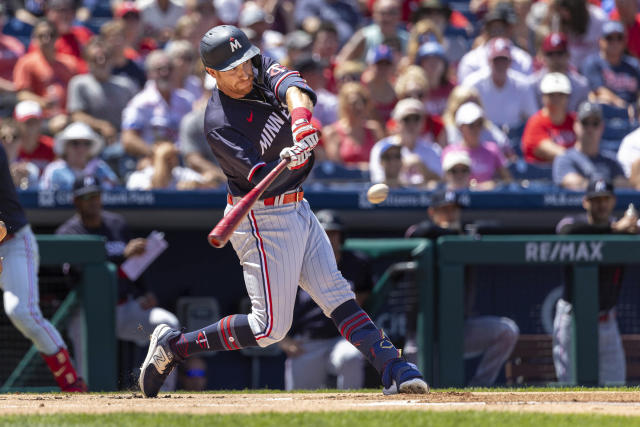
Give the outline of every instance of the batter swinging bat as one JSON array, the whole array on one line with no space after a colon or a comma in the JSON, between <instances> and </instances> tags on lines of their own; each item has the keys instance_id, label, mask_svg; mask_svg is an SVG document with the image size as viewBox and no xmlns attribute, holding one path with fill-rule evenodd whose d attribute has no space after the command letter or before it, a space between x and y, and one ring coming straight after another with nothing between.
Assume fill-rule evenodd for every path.
<instances>
[{"instance_id":1,"label":"batter swinging bat","mask_svg":"<svg viewBox=\"0 0 640 427\"><path fill-rule=\"evenodd\" d=\"M287 166L290 160L288 158L280 161L276 167L265 177L230 210L218 223L211 231L208 236L208 240L211 245L217 248L223 247L227 242L236 228L255 203L263 193L273 182Z\"/></svg>"}]
</instances>

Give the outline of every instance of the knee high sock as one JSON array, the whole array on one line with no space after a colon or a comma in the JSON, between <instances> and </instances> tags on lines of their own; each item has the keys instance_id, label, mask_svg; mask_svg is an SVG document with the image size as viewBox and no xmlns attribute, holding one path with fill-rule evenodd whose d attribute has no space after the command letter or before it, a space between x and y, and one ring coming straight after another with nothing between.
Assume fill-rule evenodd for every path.
<instances>
[{"instance_id":1,"label":"knee high sock","mask_svg":"<svg viewBox=\"0 0 640 427\"><path fill-rule=\"evenodd\" d=\"M383 331L378 329L368 316L366 312L362 310L355 300L349 300L339 306L331 313L331 317L342 336L354 345L375 368L381 374L383 373L387 363L400 358L400 353L397 349L385 335Z\"/></svg>"},{"instance_id":2,"label":"knee high sock","mask_svg":"<svg viewBox=\"0 0 640 427\"><path fill-rule=\"evenodd\" d=\"M191 332L181 334L178 338L173 340L170 344L173 351L183 358L187 358L194 354L203 352L212 351L237 350L241 348L257 346L257 342L249 325L248 316L243 314L226 316L217 322L204 328Z\"/></svg>"}]
</instances>

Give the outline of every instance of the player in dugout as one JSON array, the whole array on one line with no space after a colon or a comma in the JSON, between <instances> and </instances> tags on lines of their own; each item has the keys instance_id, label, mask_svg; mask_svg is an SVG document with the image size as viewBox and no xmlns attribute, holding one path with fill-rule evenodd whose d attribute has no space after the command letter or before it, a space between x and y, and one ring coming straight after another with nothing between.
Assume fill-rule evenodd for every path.
<instances>
[{"instance_id":1,"label":"player in dugout","mask_svg":"<svg viewBox=\"0 0 640 427\"><path fill-rule=\"evenodd\" d=\"M229 238L243 268L246 288L252 304L251 313L230 315L207 327L186 334L162 324L153 331L147 356L141 368L139 384L145 397L155 397L168 374L181 362L192 355L205 351L235 350L245 347L265 347L283 339L291 327L295 299L298 286L307 291L348 341L355 345L380 374L384 394L407 393L427 393L429 388L416 366L402 358L400 352L359 306L349 284L340 273L328 238L303 195L302 186L314 163L313 151L319 140L319 131L310 123L316 95L299 74L262 55L243 32L234 26L222 25L209 29L200 42L200 54L206 69L217 81L205 113L205 133L212 150L228 180L228 194L226 213L283 161L288 162L286 168L267 189Z\"/></svg>"}]
</instances>

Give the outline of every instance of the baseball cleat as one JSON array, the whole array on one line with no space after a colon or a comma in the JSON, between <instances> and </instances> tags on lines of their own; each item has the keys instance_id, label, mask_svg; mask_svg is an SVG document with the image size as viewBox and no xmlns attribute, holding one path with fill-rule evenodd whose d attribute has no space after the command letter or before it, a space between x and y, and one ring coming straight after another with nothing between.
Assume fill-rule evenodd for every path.
<instances>
[{"instance_id":1,"label":"baseball cleat","mask_svg":"<svg viewBox=\"0 0 640 427\"><path fill-rule=\"evenodd\" d=\"M402 359L398 359L390 362L383 372L382 381L384 387L383 392L384 395L391 395L400 393L409 394L425 394L429 392L429 387L427 383L423 378L417 367L417 366Z\"/></svg>"},{"instance_id":2,"label":"baseball cleat","mask_svg":"<svg viewBox=\"0 0 640 427\"><path fill-rule=\"evenodd\" d=\"M159 391L167 377L176 366L184 360L183 358L173 352L170 346L170 340L179 336L182 332L172 329L167 324L161 324L156 327L151 336L150 343L147 355L141 367L138 384L142 392L145 397L156 397Z\"/></svg>"}]
</instances>

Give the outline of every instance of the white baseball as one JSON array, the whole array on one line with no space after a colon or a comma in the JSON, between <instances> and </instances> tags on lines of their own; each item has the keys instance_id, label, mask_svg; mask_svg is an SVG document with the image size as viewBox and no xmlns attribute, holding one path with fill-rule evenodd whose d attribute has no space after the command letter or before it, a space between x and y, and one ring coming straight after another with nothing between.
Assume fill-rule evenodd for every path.
<instances>
[{"instance_id":1,"label":"white baseball","mask_svg":"<svg viewBox=\"0 0 640 427\"><path fill-rule=\"evenodd\" d=\"M374 204L378 204L383 202L387 197L389 192L389 188L386 184L378 183L371 186L367 192L367 197L370 203Z\"/></svg>"}]
</instances>

